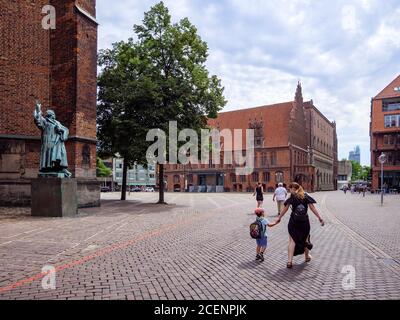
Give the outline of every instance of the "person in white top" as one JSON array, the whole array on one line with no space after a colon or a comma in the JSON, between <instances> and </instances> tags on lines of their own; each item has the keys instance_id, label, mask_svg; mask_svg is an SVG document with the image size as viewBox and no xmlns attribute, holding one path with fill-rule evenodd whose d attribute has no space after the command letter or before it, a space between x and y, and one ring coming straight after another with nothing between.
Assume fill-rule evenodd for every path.
<instances>
[{"instance_id":1,"label":"person in white top","mask_svg":"<svg viewBox=\"0 0 400 320\"><path fill-rule=\"evenodd\" d=\"M279 183L277 188L274 193L273 200L274 202L276 198L276 202L277 200L278 215L280 214L287 196L287 190L283 187L283 183Z\"/></svg>"}]
</instances>

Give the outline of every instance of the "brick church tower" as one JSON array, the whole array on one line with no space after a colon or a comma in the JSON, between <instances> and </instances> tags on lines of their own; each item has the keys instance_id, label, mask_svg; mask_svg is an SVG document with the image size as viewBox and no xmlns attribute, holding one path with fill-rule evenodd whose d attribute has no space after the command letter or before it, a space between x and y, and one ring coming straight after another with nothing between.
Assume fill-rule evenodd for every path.
<instances>
[{"instance_id":1,"label":"brick church tower","mask_svg":"<svg viewBox=\"0 0 400 320\"><path fill-rule=\"evenodd\" d=\"M96 0L40 0L34 1L18 0L14 1L0 0L0 143L0 205L30 205L30 179L37 177L39 166L40 132L33 123L33 112L36 98L42 103L42 110L53 109L56 113L57 119L70 130L70 138L66 145L67 149L69 169L78 181L78 202L81 207L99 205L99 186L96 180L96 87L97 65L97 39ZM48 11L42 9L49 4L55 9L56 19L55 29L43 28L42 22Z\"/></svg>"}]
</instances>

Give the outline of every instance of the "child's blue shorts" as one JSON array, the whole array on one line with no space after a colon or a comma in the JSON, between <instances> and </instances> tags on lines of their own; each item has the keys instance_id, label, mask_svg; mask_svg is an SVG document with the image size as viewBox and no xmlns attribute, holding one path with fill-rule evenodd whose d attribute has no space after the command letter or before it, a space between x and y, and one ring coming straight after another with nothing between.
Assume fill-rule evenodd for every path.
<instances>
[{"instance_id":1,"label":"child's blue shorts","mask_svg":"<svg viewBox=\"0 0 400 320\"><path fill-rule=\"evenodd\" d=\"M260 239L256 239L257 245L258 246L263 247L267 247L267 237L264 237Z\"/></svg>"}]
</instances>

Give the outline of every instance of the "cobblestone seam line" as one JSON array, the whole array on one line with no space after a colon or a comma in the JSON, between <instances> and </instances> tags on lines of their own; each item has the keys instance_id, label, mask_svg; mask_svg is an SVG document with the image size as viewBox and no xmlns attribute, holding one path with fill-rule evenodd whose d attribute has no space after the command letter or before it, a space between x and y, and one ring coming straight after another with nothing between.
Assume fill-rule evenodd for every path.
<instances>
[{"instance_id":1,"label":"cobblestone seam line","mask_svg":"<svg viewBox=\"0 0 400 320\"><path fill-rule=\"evenodd\" d=\"M395 261L395 258L389 255L371 242L360 235L349 227L343 223L336 217L332 213L327 207L326 202L327 195L324 195L321 202L321 208L323 213L328 217L330 221L338 227L348 238L368 252L377 260L381 260L382 258L386 259L390 259ZM395 276L400 279L400 264L393 265L389 265L385 264L381 261L379 262L387 268L393 271Z\"/></svg>"}]
</instances>

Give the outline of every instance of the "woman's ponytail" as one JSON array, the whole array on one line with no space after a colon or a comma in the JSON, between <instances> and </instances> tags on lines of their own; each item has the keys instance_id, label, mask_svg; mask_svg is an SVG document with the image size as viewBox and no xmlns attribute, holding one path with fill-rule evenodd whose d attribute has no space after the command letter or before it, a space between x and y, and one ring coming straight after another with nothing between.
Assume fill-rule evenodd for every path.
<instances>
[{"instance_id":1,"label":"woman's ponytail","mask_svg":"<svg viewBox=\"0 0 400 320\"><path fill-rule=\"evenodd\" d=\"M305 197L305 192L302 186L295 182L294 182L289 185L289 189L291 189L295 190L295 196L300 199L304 199Z\"/></svg>"}]
</instances>

